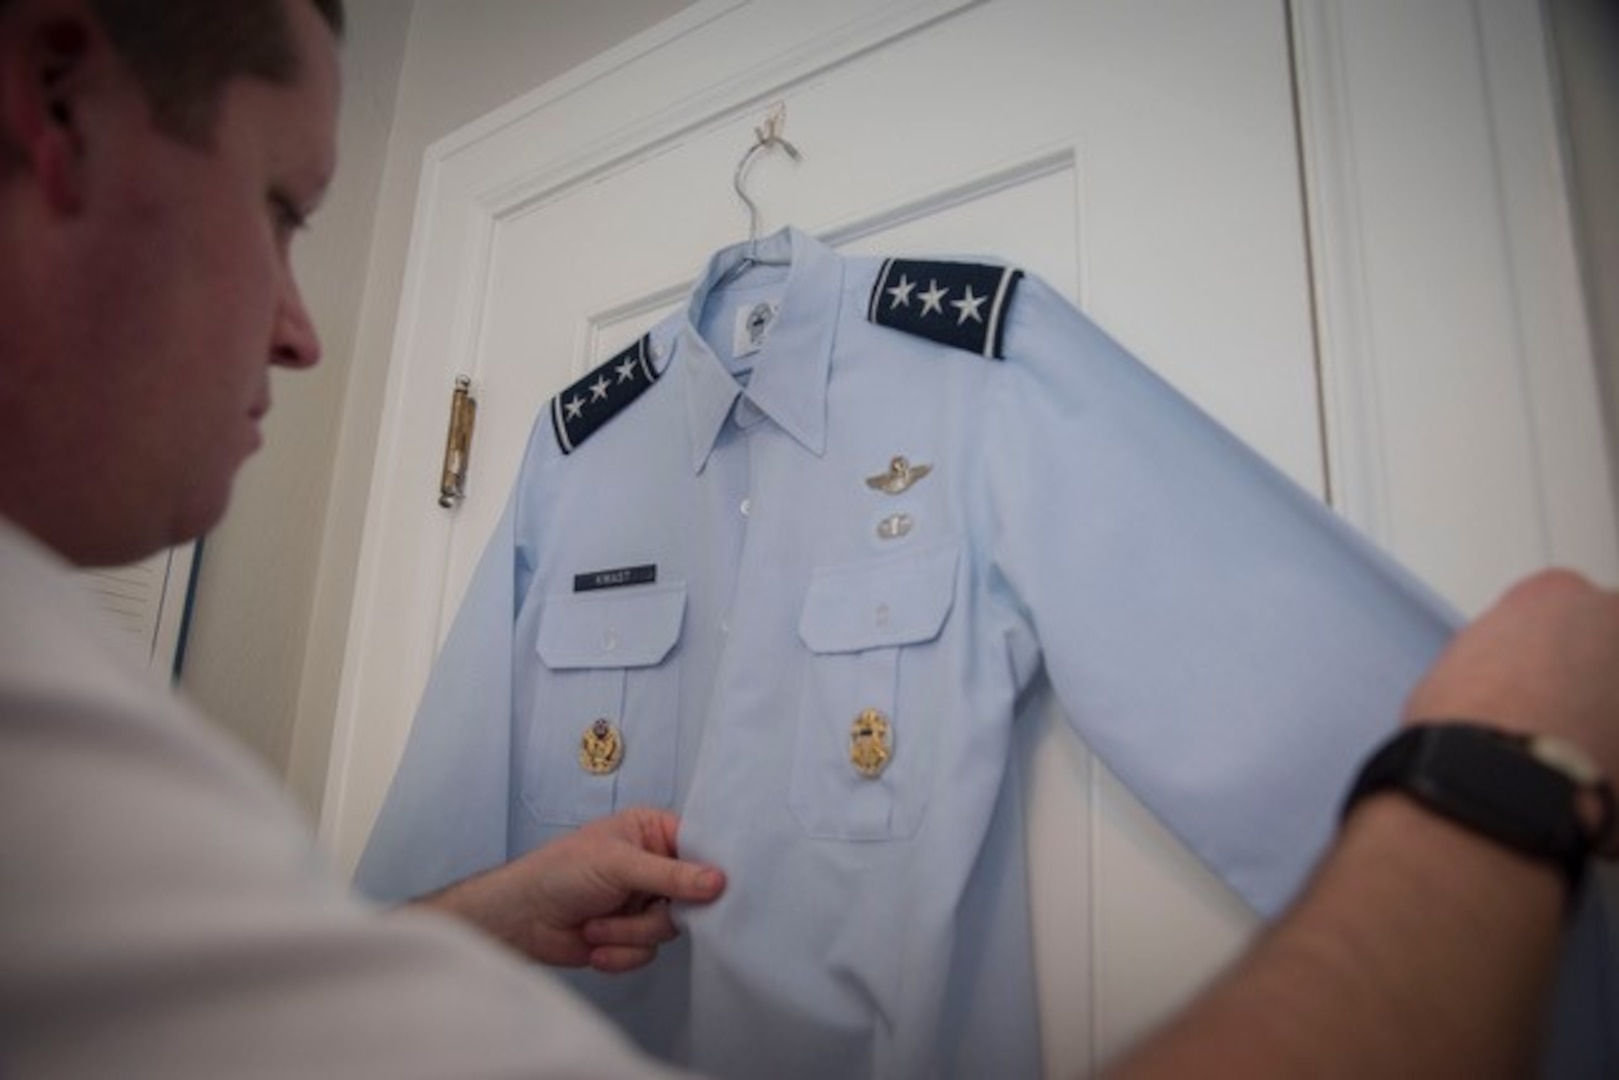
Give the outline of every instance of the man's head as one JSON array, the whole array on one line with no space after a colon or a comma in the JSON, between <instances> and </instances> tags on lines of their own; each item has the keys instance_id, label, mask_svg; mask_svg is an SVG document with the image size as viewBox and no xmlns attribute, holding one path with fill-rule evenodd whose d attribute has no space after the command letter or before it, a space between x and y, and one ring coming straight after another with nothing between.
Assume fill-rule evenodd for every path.
<instances>
[{"instance_id":1,"label":"man's head","mask_svg":"<svg viewBox=\"0 0 1619 1080\"><path fill-rule=\"evenodd\" d=\"M174 137L206 147L223 87L232 78L249 77L285 84L297 74L299 60L285 6L278 0L88 0L88 5L111 44L139 80L159 126ZM341 37L345 21L342 0L309 0L334 36ZM0 0L0 17L8 7L20 6L12 0Z\"/></svg>"},{"instance_id":2,"label":"man's head","mask_svg":"<svg viewBox=\"0 0 1619 1080\"><path fill-rule=\"evenodd\" d=\"M300 61L287 14L281 0L90 0L90 6L112 43L140 80L160 127L176 137L200 146L208 145L222 87L233 78L250 77L285 85L297 75ZM334 36L342 35L344 22L341 0L310 0Z\"/></svg>"},{"instance_id":3,"label":"man's head","mask_svg":"<svg viewBox=\"0 0 1619 1080\"><path fill-rule=\"evenodd\" d=\"M130 560L201 533L223 513L235 471L259 443L258 425L269 405L269 366L306 367L318 361L319 345L291 275L290 239L322 196L334 166L337 77L335 46L342 10L331 0L0 0L0 455L0 511L76 562L103 563Z\"/></svg>"}]
</instances>

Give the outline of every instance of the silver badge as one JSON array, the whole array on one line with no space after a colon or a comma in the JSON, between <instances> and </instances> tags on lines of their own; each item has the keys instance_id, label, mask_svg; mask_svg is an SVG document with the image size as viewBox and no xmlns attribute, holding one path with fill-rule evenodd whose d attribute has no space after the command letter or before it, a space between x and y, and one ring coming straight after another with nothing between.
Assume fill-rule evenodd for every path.
<instances>
[{"instance_id":1,"label":"silver badge","mask_svg":"<svg viewBox=\"0 0 1619 1080\"><path fill-rule=\"evenodd\" d=\"M888 494L895 495L903 493L931 472L932 466L928 464L912 465L905 456L899 455L892 458L887 471L867 478L865 482L869 488Z\"/></svg>"},{"instance_id":2,"label":"silver badge","mask_svg":"<svg viewBox=\"0 0 1619 1080\"><path fill-rule=\"evenodd\" d=\"M914 526L914 520L910 514L902 513L896 513L885 518L878 524L877 531L878 536L884 540L891 540L900 538L908 534Z\"/></svg>"}]
</instances>

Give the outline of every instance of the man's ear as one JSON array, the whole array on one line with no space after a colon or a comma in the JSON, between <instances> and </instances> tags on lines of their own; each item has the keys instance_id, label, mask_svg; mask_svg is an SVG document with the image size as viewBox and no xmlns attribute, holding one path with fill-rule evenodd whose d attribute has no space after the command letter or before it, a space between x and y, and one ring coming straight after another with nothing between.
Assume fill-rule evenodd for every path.
<instances>
[{"instance_id":1,"label":"man's ear","mask_svg":"<svg viewBox=\"0 0 1619 1080\"><path fill-rule=\"evenodd\" d=\"M62 214L74 214L83 206L86 188L86 159L81 111L94 51L107 45L87 16L76 4L30 4L25 0L0 19L0 153L34 180L47 206Z\"/></svg>"}]
</instances>

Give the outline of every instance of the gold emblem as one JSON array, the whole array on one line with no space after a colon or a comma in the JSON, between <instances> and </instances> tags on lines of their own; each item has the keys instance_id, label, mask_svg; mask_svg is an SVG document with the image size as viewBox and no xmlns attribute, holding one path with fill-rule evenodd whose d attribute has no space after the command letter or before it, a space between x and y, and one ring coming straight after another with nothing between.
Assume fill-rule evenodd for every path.
<instances>
[{"instance_id":1,"label":"gold emblem","mask_svg":"<svg viewBox=\"0 0 1619 1080\"><path fill-rule=\"evenodd\" d=\"M875 709L865 709L858 715L851 726L849 756L851 764L860 775L870 780L880 776L891 759L892 753L889 722L883 713Z\"/></svg>"},{"instance_id":2,"label":"gold emblem","mask_svg":"<svg viewBox=\"0 0 1619 1080\"><path fill-rule=\"evenodd\" d=\"M586 730L580 742L579 762L586 771L594 775L605 775L614 772L623 761L624 743L617 729L608 719L601 718L594 721Z\"/></svg>"},{"instance_id":3,"label":"gold emblem","mask_svg":"<svg viewBox=\"0 0 1619 1080\"><path fill-rule=\"evenodd\" d=\"M891 460L887 471L867 478L865 482L872 489L888 494L895 495L903 493L931 472L932 466L927 464L912 465L905 456L895 456Z\"/></svg>"}]
</instances>

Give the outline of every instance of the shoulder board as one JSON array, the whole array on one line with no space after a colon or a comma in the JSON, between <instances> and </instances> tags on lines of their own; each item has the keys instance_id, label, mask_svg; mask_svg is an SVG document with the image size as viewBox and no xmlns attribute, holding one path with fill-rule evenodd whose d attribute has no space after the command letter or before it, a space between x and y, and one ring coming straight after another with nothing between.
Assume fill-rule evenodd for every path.
<instances>
[{"instance_id":1,"label":"shoulder board","mask_svg":"<svg viewBox=\"0 0 1619 1080\"><path fill-rule=\"evenodd\" d=\"M551 417L558 444L563 454L570 454L657 381L659 375L652 363L650 334L601 364L554 397L551 402Z\"/></svg>"},{"instance_id":2,"label":"shoulder board","mask_svg":"<svg viewBox=\"0 0 1619 1080\"><path fill-rule=\"evenodd\" d=\"M1023 271L1008 266L965 262L888 259L875 279L868 306L868 321L994 359L1002 359L1005 318Z\"/></svg>"}]
</instances>

